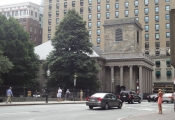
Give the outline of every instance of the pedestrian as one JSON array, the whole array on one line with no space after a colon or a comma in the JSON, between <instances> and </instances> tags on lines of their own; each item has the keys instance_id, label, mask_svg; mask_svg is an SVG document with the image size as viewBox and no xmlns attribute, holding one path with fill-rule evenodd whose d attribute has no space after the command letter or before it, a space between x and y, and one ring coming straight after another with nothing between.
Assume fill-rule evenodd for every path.
<instances>
[{"instance_id":1,"label":"pedestrian","mask_svg":"<svg viewBox=\"0 0 175 120\"><path fill-rule=\"evenodd\" d=\"M69 99L70 92L68 88L65 95L65 102L68 98Z\"/></svg>"},{"instance_id":2,"label":"pedestrian","mask_svg":"<svg viewBox=\"0 0 175 120\"><path fill-rule=\"evenodd\" d=\"M84 91L80 90L80 101L83 101L83 92Z\"/></svg>"},{"instance_id":3,"label":"pedestrian","mask_svg":"<svg viewBox=\"0 0 175 120\"><path fill-rule=\"evenodd\" d=\"M59 86L57 95L58 99L58 102L61 102L61 97L62 91L60 87Z\"/></svg>"},{"instance_id":4,"label":"pedestrian","mask_svg":"<svg viewBox=\"0 0 175 120\"><path fill-rule=\"evenodd\" d=\"M6 92L7 98L6 102L8 105L8 102L12 103L11 97L13 96L12 89L12 87L10 87Z\"/></svg>"},{"instance_id":5,"label":"pedestrian","mask_svg":"<svg viewBox=\"0 0 175 120\"><path fill-rule=\"evenodd\" d=\"M174 102L174 112L175 110L175 91L172 95Z\"/></svg>"},{"instance_id":6,"label":"pedestrian","mask_svg":"<svg viewBox=\"0 0 175 120\"><path fill-rule=\"evenodd\" d=\"M159 89L158 92L158 104L159 114L162 114L162 99L163 93L161 89Z\"/></svg>"}]
</instances>

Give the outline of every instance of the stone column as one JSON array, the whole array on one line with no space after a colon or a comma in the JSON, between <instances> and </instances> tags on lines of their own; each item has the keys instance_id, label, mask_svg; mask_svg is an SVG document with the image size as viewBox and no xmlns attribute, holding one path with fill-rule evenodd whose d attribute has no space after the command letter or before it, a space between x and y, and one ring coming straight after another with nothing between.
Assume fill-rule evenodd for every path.
<instances>
[{"instance_id":1,"label":"stone column","mask_svg":"<svg viewBox=\"0 0 175 120\"><path fill-rule=\"evenodd\" d=\"M143 75L142 70L143 69L142 66L139 66L139 91L142 101L143 99L143 80L142 82L143 78L142 80Z\"/></svg>"},{"instance_id":2,"label":"stone column","mask_svg":"<svg viewBox=\"0 0 175 120\"><path fill-rule=\"evenodd\" d=\"M129 66L130 70L130 76L129 89L130 91L132 89L132 85L133 77L133 66Z\"/></svg>"},{"instance_id":3,"label":"stone column","mask_svg":"<svg viewBox=\"0 0 175 120\"><path fill-rule=\"evenodd\" d=\"M153 89L152 91L153 87L153 78L152 74L153 70L151 68L150 73L150 82L151 86L150 84L151 88L151 93L153 93Z\"/></svg>"},{"instance_id":4,"label":"stone column","mask_svg":"<svg viewBox=\"0 0 175 120\"><path fill-rule=\"evenodd\" d=\"M111 93L115 92L113 90L114 78L114 66L110 66L111 68Z\"/></svg>"},{"instance_id":5,"label":"stone column","mask_svg":"<svg viewBox=\"0 0 175 120\"><path fill-rule=\"evenodd\" d=\"M148 93L148 70L149 69L145 68L145 93Z\"/></svg>"},{"instance_id":6,"label":"stone column","mask_svg":"<svg viewBox=\"0 0 175 120\"><path fill-rule=\"evenodd\" d=\"M143 92L144 94L145 92L145 79L146 81L145 76L145 67L142 67L142 86L143 90L142 88Z\"/></svg>"},{"instance_id":7,"label":"stone column","mask_svg":"<svg viewBox=\"0 0 175 120\"><path fill-rule=\"evenodd\" d=\"M119 66L120 68L120 86L123 86L123 66Z\"/></svg>"}]
</instances>

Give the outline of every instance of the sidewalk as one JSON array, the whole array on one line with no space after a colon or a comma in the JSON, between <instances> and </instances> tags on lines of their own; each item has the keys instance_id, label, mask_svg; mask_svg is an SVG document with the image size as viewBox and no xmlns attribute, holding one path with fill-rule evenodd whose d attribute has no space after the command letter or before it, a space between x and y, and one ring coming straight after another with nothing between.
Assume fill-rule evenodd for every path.
<instances>
[{"instance_id":1,"label":"sidewalk","mask_svg":"<svg viewBox=\"0 0 175 120\"><path fill-rule=\"evenodd\" d=\"M85 101L74 101L76 102L72 101L64 101L60 102L54 101L48 101L48 103L47 103L44 101L30 101L32 102L28 101L26 102L14 102L6 104L6 102L4 102L0 103L0 106L17 106L32 105L44 105L59 104L84 104L87 102Z\"/></svg>"},{"instance_id":2,"label":"sidewalk","mask_svg":"<svg viewBox=\"0 0 175 120\"><path fill-rule=\"evenodd\" d=\"M163 114L158 114L157 112L145 114L143 115L134 116L128 117L124 117L119 120L175 120L175 113L174 109L172 110L163 111Z\"/></svg>"}]
</instances>

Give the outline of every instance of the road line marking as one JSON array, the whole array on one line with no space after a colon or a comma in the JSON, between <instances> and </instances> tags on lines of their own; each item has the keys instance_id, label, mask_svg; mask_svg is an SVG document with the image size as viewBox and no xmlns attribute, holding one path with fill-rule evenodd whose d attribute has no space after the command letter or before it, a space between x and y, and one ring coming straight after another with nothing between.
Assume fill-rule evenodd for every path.
<instances>
[{"instance_id":1,"label":"road line marking","mask_svg":"<svg viewBox=\"0 0 175 120\"><path fill-rule=\"evenodd\" d=\"M18 114L28 114L32 112L19 112L17 113L1 113L0 115L10 115L15 114L13 115Z\"/></svg>"}]
</instances>

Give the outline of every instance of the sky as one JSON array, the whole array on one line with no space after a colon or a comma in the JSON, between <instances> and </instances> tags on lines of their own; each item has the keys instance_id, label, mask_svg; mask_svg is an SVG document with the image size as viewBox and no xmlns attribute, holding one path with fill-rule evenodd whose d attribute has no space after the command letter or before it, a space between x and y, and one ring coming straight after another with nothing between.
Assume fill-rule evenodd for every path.
<instances>
[{"instance_id":1,"label":"sky","mask_svg":"<svg viewBox=\"0 0 175 120\"><path fill-rule=\"evenodd\" d=\"M0 6L4 5L13 4L27 2L32 2L38 4L42 3L41 2L41 0L0 0Z\"/></svg>"}]
</instances>

